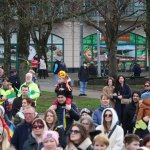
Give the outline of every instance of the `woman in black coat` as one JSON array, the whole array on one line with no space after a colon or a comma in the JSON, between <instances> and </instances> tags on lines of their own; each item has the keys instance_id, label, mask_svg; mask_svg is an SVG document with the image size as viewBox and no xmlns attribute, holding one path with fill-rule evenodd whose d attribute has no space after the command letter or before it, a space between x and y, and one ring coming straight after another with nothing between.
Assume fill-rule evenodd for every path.
<instances>
[{"instance_id":1,"label":"woman in black coat","mask_svg":"<svg viewBox=\"0 0 150 150\"><path fill-rule=\"evenodd\" d=\"M119 120L120 124L124 125L123 124L123 117L126 105L125 104L121 104L121 99L125 98L128 99L131 97L131 90L129 86L129 85L126 84L125 77L123 75L119 75L117 79L116 80L115 88L113 93L113 97L115 100L115 109L117 113Z\"/></svg>"}]
</instances>

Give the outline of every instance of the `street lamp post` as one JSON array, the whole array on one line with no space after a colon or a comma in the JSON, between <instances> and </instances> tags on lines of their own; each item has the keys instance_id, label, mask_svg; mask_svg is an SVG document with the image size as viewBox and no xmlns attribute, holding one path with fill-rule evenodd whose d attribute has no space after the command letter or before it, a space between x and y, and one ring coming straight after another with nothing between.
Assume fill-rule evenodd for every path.
<instances>
[{"instance_id":1,"label":"street lamp post","mask_svg":"<svg viewBox=\"0 0 150 150\"><path fill-rule=\"evenodd\" d=\"M101 67L100 54L100 44L101 34L99 30L97 30L97 52L98 58L97 58L98 72L98 77L101 77ZM97 26L99 26L100 18L98 10L97 13Z\"/></svg>"},{"instance_id":2,"label":"street lamp post","mask_svg":"<svg viewBox=\"0 0 150 150\"><path fill-rule=\"evenodd\" d=\"M83 16L80 16L80 67L83 63L83 56L84 58L83 49Z\"/></svg>"}]
</instances>

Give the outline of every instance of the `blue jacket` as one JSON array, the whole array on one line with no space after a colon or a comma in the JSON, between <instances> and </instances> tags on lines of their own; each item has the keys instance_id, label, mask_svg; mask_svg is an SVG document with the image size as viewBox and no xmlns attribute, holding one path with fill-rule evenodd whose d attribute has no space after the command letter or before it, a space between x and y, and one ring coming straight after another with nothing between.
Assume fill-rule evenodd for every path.
<instances>
[{"instance_id":1,"label":"blue jacket","mask_svg":"<svg viewBox=\"0 0 150 150\"><path fill-rule=\"evenodd\" d=\"M31 126L27 123L25 122L20 125L16 127L18 128L16 128L13 136L11 140L11 142L15 147L17 150L22 150L24 142L28 139L28 137L31 132Z\"/></svg>"},{"instance_id":2,"label":"blue jacket","mask_svg":"<svg viewBox=\"0 0 150 150\"><path fill-rule=\"evenodd\" d=\"M102 115L102 111L103 113L104 109L109 108L111 108L111 106L105 107L100 106L97 110L95 110L92 117L93 119L94 124L97 126L97 125L101 125L101 121L102 117L101 119Z\"/></svg>"}]
</instances>

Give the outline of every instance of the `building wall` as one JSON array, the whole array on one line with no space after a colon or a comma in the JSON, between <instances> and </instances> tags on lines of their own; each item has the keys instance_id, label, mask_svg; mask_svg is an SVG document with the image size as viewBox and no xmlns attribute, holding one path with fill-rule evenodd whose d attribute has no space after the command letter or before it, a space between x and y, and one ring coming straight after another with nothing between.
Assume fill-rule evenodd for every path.
<instances>
[{"instance_id":1,"label":"building wall","mask_svg":"<svg viewBox=\"0 0 150 150\"><path fill-rule=\"evenodd\" d=\"M53 27L52 33L57 35L63 38L64 38L64 60L68 68L79 68L80 64L80 23L78 22L62 22L64 23L55 24L54 29ZM83 30L83 37L85 37L92 34L96 33L97 31L96 29L90 26L88 26L85 24L84 23ZM139 28L134 30L133 33L141 35L145 37L145 33L142 27ZM128 26L133 24L130 22L125 22L120 26L120 30L122 30L126 28Z\"/></svg>"}]
</instances>

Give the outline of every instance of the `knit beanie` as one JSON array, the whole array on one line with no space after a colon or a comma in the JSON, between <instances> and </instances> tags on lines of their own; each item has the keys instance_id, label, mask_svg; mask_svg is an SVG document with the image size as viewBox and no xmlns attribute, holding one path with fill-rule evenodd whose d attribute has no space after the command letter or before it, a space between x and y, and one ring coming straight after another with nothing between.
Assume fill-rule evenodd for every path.
<instances>
[{"instance_id":1,"label":"knit beanie","mask_svg":"<svg viewBox=\"0 0 150 150\"><path fill-rule=\"evenodd\" d=\"M48 138L53 138L56 142L57 146L59 143L59 136L57 132L55 131L45 131L42 137L42 142L43 142Z\"/></svg>"}]
</instances>

